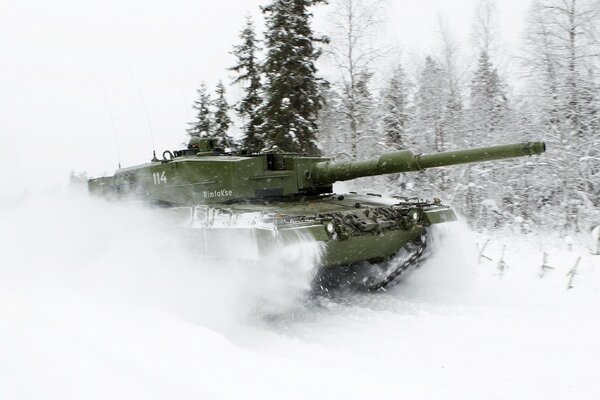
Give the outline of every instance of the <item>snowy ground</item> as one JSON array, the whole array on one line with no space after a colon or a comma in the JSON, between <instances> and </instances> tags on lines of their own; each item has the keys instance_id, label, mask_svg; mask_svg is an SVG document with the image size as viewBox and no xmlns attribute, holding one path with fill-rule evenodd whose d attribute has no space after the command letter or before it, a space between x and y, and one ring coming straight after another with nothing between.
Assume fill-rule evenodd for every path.
<instances>
[{"instance_id":1,"label":"snowy ground","mask_svg":"<svg viewBox=\"0 0 600 400\"><path fill-rule=\"evenodd\" d=\"M309 242L286 250L259 266L197 260L171 235L161 229L151 211L101 202L77 194L55 193L3 201L0 205L0 237L3 255L0 267L0 399L172 399L305 398L512 399L600 399L600 309L600 256L592 256L577 240L569 252L567 244L551 235L498 237L473 236L458 223L435 233L436 256L401 285L387 293L314 299L306 296L316 250ZM570 291L568 273L582 255ZM543 251L551 268L540 279ZM488 242L479 264L476 244L481 245ZM497 268L504 245L504 272Z\"/></svg>"}]
</instances>

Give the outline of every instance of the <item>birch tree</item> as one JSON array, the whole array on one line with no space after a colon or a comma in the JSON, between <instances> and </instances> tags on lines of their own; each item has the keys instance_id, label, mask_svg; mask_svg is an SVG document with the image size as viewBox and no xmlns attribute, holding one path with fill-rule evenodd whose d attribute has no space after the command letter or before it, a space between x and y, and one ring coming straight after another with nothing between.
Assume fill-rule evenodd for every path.
<instances>
[{"instance_id":1,"label":"birch tree","mask_svg":"<svg viewBox=\"0 0 600 400\"><path fill-rule=\"evenodd\" d=\"M533 84L539 118L540 130L546 133L549 144L551 167L548 180L549 186L545 194L553 203L555 198L561 198L559 203L561 227L565 230L579 230L586 219L584 210L590 205L598 206L598 198L594 182L597 173L589 161L598 159L597 147L590 144L599 144L598 99L598 87L596 79L598 64L599 46L596 34L600 9L597 1L575 0L539 0L532 7L526 41L526 52L524 63Z\"/></svg>"},{"instance_id":2,"label":"birch tree","mask_svg":"<svg viewBox=\"0 0 600 400\"><path fill-rule=\"evenodd\" d=\"M371 148L374 143L372 101L369 84L373 74L373 63L382 53L381 48L374 46L373 41L382 18L382 2L377 0L333 0L334 11L332 17L333 25L330 37L330 45L327 50L338 71L338 79L335 84L340 96L340 112L349 132L347 145L349 154L352 159L367 155L361 149Z\"/></svg>"}]
</instances>

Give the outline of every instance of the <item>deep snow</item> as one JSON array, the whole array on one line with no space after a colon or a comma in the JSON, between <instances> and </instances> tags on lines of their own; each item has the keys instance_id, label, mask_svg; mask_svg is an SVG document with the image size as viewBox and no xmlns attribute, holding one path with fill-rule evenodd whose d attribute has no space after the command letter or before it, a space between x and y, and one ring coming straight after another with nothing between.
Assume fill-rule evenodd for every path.
<instances>
[{"instance_id":1,"label":"deep snow","mask_svg":"<svg viewBox=\"0 0 600 400\"><path fill-rule=\"evenodd\" d=\"M600 256L591 256L587 248L576 241L572 249L553 235L474 235L456 222L434 232L435 255L401 285L383 294L352 294L329 299L306 296L319 250L312 242L285 249L259 265L197 259L174 235L164 230L155 213L139 206L111 204L72 192L57 191L4 201L0 205L0 236L3 254L0 269L0 399L170 399L305 398L514 399L599 399L600 344L598 340L600 295ZM568 272L582 255L572 289L567 291ZM507 269L500 275L497 265L504 245ZM547 251L550 269L540 278L543 251ZM477 247L489 239L484 255L479 261Z\"/></svg>"}]
</instances>

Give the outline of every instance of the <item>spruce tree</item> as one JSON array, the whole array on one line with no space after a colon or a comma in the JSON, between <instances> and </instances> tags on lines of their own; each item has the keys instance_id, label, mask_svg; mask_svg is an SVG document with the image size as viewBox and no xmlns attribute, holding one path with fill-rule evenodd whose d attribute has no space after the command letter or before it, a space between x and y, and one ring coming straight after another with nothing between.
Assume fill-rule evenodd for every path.
<instances>
[{"instance_id":1,"label":"spruce tree","mask_svg":"<svg viewBox=\"0 0 600 400\"><path fill-rule=\"evenodd\" d=\"M464 174L462 181L457 190L457 195L460 200L461 210L474 227L481 228L490 227L496 224L499 217L496 213L503 211L514 212L515 208L517 192L521 192L522 173L524 165L518 168L518 175L520 179L516 181L511 178L511 172L501 164L494 163L493 165L474 165L468 166ZM468 133L467 142L473 146L486 146L507 141L506 135L509 119L506 88L493 65L488 52L481 49L478 64L470 83L470 107L467 112L468 124L466 128ZM497 182L509 183L502 192L497 192ZM519 163L521 160L513 160L512 163ZM494 202L494 207L490 207L490 201ZM465 196L463 201L460 196Z\"/></svg>"},{"instance_id":2,"label":"spruce tree","mask_svg":"<svg viewBox=\"0 0 600 400\"><path fill-rule=\"evenodd\" d=\"M443 93L446 93L443 72L439 64L432 57L426 56L425 65L420 75L417 85L418 87L416 95L417 108L416 129L416 139L420 149L428 151L443 151L444 147L445 135L443 123L443 119L445 102Z\"/></svg>"},{"instance_id":3,"label":"spruce tree","mask_svg":"<svg viewBox=\"0 0 600 400\"><path fill-rule=\"evenodd\" d=\"M437 152L446 151L451 146L456 128L456 122L460 115L461 103L453 89L451 75L446 65L440 63L427 55L424 67L417 82L416 103L416 110L412 137L415 144L415 150L429 152ZM419 178L419 182L423 188L423 183L428 182L425 192L434 193L446 190L452 185L451 171L442 168L431 171Z\"/></svg>"},{"instance_id":4,"label":"spruce tree","mask_svg":"<svg viewBox=\"0 0 600 400\"><path fill-rule=\"evenodd\" d=\"M379 112L381 116L380 119L384 142L388 151L413 147L411 142L408 137L408 129L410 112L408 102L409 82L400 63L393 68L391 75L386 84L381 95ZM399 187L404 190L407 180L405 174L391 174L385 180L393 187Z\"/></svg>"},{"instance_id":5,"label":"spruce tree","mask_svg":"<svg viewBox=\"0 0 600 400\"><path fill-rule=\"evenodd\" d=\"M263 70L266 77L265 88L265 103L262 109L264 121L262 129L266 145L275 145L286 151L319 154L316 141L318 112L322 105L322 100L320 94L323 81L317 77L315 63L321 52L314 44L325 40L315 36L310 26L311 14L308 10L312 6L326 2L323 0L272 0L270 4L262 8L266 18L267 31L265 37L267 52Z\"/></svg>"},{"instance_id":6,"label":"spruce tree","mask_svg":"<svg viewBox=\"0 0 600 400\"><path fill-rule=\"evenodd\" d=\"M214 117L214 127L211 136L215 138L218 146L224 149L232 149L235 147L235 143L232 137L227 134L232 121L231 120L228 114L230 107L227 102L225 95L225 88L222 82L219 81L216 88L216 97L214 103L215 110Z\"/></svg>"},{"instance_id":7,"label":"spruce tree","mask_svg":"<svg viewBox=\"0 0 600 400\"><path fill-rule=\"evenodd\" d=\"M190 127L187 131L191 136L211 135L212 131L212 113L210 109L211 103L210 95L205 84L201 83L200 87L197 91L198 95L198 99L193 104L193 109L196 110L196 120L189 123Z\"/></svg>"},{"instance_id":8,"label":"spruce tree","mask_svg":"<svg viewBox=\"0 0 600 400\"><path fill-rule=\"evenodd\" d=\"M408 82L402 66L399 63L393 70L390 78L382 94L381 102L383 131L384 131L386 143L388 147L397 149L405 147L409 144L406 137L406 132L408 120Z\"/></svg>"},{"instance_id":9,"label":"spruce tree","mask_svg":"<svg viewBox=\"0 0 600 400\"><path fill-rule=\"evenodd\" d=\"M482 51L479 58L478 67L471 82L471 99L469 128L472 134L471 139L478 143L490 143L495 142L505 124L507 116L507 99L505 86L502 82L496 70L493 66L487 52Z\"/></svg>"},{"instance_id":10,"label":"spruce tree","mask_svg":"<svg viewBox=\"0 0 600 400\"><path fill-rule=\"evenodd\" d=\"M259 151L265 146L260 131L263 121L260 111L262 101L261 95L262 89L260 71L260 65L256 54L259 50L258 43L256 36L252 19L248 15L244 29L240 33L241 44L234 46L233 54L236 58L236 65L229 69L237 73L237 76L232 83L243 85L243 97L237 105L235 109L244 122L243 132L242 145L247 148L254 151Z\"/></svg>"},{"instance_id":11,"label":"spruce tree","mask_svg":"<svg viewBox=\"0 0 600 400\"><path fill-rule=\"evenodd\" d=\"M369 87L373 74L367 71L363 71L357 77L354 89L354 110L355 114L356 130L358 134L356 142L352 144L358 147L357 154L359 158L371 158L378 156L378 151L376 147L377 141L377 137L375 111L375 107L372 94Z\"/></svg>"}]
</instances>

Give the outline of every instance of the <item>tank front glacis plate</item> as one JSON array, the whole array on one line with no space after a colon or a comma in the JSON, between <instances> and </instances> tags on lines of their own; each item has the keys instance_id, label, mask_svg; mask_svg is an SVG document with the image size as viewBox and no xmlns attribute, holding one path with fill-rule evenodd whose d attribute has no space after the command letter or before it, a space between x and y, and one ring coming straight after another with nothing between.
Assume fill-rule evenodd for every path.
<instances>
[{"instance_id":1,"label":"tank front glacis plate","mask_svg":"<svg viewBox=\"0 0 600 400\"><path fill-rule=\"evenodd\" d=\"M408 231L402 230L391 230L375 234L369 234L351 237L350 239L342 241L334 240L327 241L320 262L320 267L334 267L355 264L362 261L377 262L383 261L392 257L407 243L415 239L424 232L424 227L420 226L415 226Z\"/></svg>"}]
</instances>

